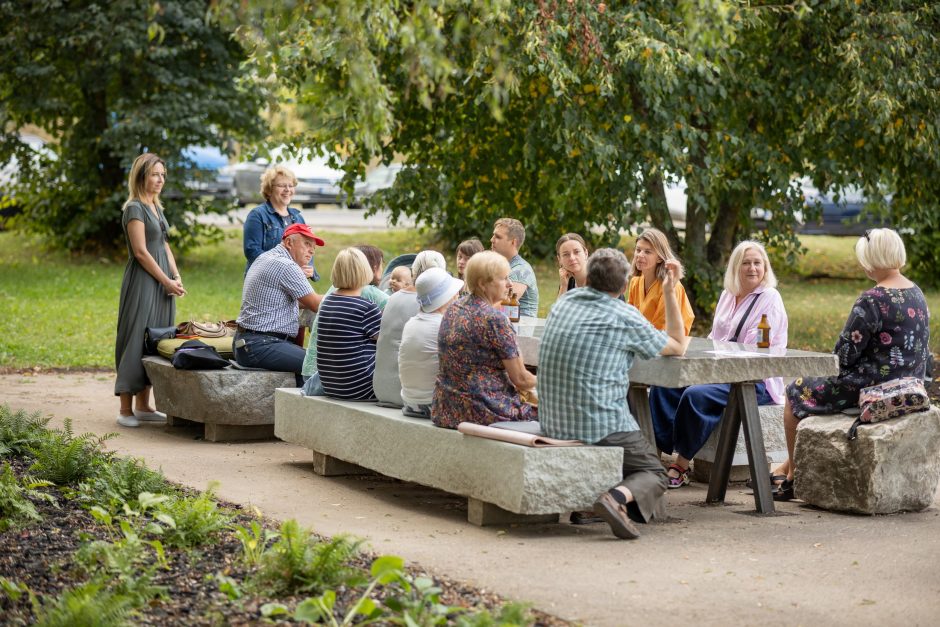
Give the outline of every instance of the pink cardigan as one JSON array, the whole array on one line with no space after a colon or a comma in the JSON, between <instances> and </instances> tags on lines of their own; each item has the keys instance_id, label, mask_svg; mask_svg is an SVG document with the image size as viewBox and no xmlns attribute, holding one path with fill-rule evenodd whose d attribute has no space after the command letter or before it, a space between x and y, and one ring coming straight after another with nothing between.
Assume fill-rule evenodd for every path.
<instances>
[{"instance_id":1,"label":"pink cardigan","mask_svg":"<svg viewBox=\"0 0 940 627\"><path fill-rule=\"evenodd\" d=\"M724 289L716 307L711 334L707 337L712 340L729 341L737 328L741 318L756 294L758 300L750 312L737 341L746 344L757 344L757 327L763 314L767 315L771 331L771 347L786 348L788 339L788 317L781 297L777 289L759 286L749 295L736 307L734 295ZM782 378L777 377L764 380L767 391L776 404L784 404L784 386Z\"/></svg>"}]
</instances>

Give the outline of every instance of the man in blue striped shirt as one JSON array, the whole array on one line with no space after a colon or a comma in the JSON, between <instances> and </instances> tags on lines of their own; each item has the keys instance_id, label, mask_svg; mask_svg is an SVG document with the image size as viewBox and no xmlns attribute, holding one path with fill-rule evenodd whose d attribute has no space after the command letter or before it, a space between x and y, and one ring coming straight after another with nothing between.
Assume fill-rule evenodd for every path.
<instances>
[{"instance_id":1,"label":"man in blue striped shirt","mask_svg":"<svg viewBox=\"0 0 940 627\"><path fill-rule=\"evenodd\" d=\"M324 240L316 236L306 224L295 223L286 229L280 244L257 257L247 272L244 283L241 308L237 321L237 330L233 345L237 364L249 367L295 373L298 387L303 384L301 372L306 350L292 341L299 330L298 305L316 312L323 298L312 289L302 268L310 263L316 247L324 245Z\"/></svg>"},{"instance_id":2,"label":"man in blue striped shirt","mask_svg":"<svg viewBox=\"0 0 940 627\"><path fill-rule=\"evenodd\" d=\"M552 306L540 345L539 370L539 417L542 431L552 438L581 440L589 444L624 448L623 481L598 498L594 506L595 513L607 521L616 537L630 540L640 535L634 522L648 522L667 490L666 475L658 456L641 432L627 405L628 373L636 357L647 359L660 355L683 355L688 344L674 287L681 278L681 267L677 261L666 261L667 278L662 282L666 309L666 332L658 331L634 307L619 300L627 286L630 264L621 251L607 248L598 250L588 258L586 287L569 291Z\"/></svg>"}]
</instances>

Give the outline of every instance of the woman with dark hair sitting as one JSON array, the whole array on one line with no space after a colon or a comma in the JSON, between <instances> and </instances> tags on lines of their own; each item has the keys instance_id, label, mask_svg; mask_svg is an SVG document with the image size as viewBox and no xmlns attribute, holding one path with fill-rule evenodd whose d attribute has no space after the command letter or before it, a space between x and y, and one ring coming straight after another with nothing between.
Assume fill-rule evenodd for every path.
<instances>
[{"instance_id":1,"label":"woman with dark hair sitting","mask_svg":"<svg viewBox=\"0 0 940 627\"><path fill-rule=\"evenodd\" d=\"M904 276L900 271L906 262L906 251L901 237L894 230L883 228L869 231L855 243L856 256L866 275L876 285L861 294L854 304L833 351L839 358L840 371L837 376L825 378L799 378L787 387L784 420L789 460L774 472L787 475L774 495L775 500L787 501L794 498L793 482L794 472L793 456L797 425L801 419L814 414L827 414L858 407L860 389L891 380L906 377L923 378L929 354L929 310L924 296L919 287Z\"/></svg>"},{"instance_id":2,"label":"woman with dark hair sitting","mask_svg":"<svg viewBox=\"0 0 940 627\"><path fill-rule=\"evenodd\" d=\"M484 251L472 256L466 267L466 281L472 292L447 308L441 323L438 339L439 349L439 371L431 408L432 421L438 426L456 429L459 423L465 421L485 425L500 421L537 420L537 408L527 402L528 395L533 392L536 385L536 377L525 369L509 320L498 308L511 286L509 279L510 266L505 257L493 251Z\"/></svg>"}]
</instances>

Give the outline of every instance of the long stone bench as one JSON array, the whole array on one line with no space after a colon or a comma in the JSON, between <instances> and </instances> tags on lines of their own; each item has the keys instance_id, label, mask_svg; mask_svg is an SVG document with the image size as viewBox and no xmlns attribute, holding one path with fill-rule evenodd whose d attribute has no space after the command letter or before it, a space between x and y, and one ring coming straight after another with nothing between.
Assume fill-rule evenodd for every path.
<instances>
[{"instance_id":1,"label":"long stone bench","mask_svg":"<svg viewBox=\"0 0 940 627\"><path fill-rule=\"evenodd\" d=\"M164 357L148 356L142 360L153 387L154 398L157 409L167 414L169 427L190 425L195 423L204 425L204 439L212 442L266 439L274 438L274 394L276 388L296 385L294 373L228 368L217 370L182 370L174 368Z\"/></svg>"},{"instance_id":2,"label":"long stone bench","mask_svg":"<svg viewBox=\"0 0 940 627\"><path fill-rule=\"evenodd\" d=\"M940 475L940 408L933 406L930 410L874 424L859 426L857 440L849 441L845 435L855 418L839 414L811 416L801 420L798 427L794 457L796 465L794 491L796 497L807 503L829 510L868 514L886 514L904 511L918 511L930 506L934 501Z\"/></svg>"},{"instance_id":3,"label":"long stone bench","mask_svg":"<svg viewBox=\"0 0 940 627\"><path fill-rule=\"evenodd\" d=\"M391 477L439 489L468 498L468 521L478 525L518 522L557 522L561 512L590 509L598 495L622 479L622 449L590 446L534 448L465 435L453 430L436 427L428 420L406 417L397 409L379 407L371 403L347 402L321 397L303 397L298 389L277 389L275 396L275 436L313 450L314 472L325 476L361 473L366 469Z\"/></svg>"},{"instance_id":4,"label":"long stone bench","mask_svg":"<svg viewBox=\"0 0 940 627\"><path fill-rule=\"evenodd\" d=\"M783 405L767 405L758 407L768 466L783 463L787 458L786 438L783 423ZM713 464L717 454L719 429L716 428L695 456L693 462L693 476L697 481L705 483L709 481ZM742 427L736 444L729 481L745 481L750 475L746 445Z\"/></svg>"}]
</instances>

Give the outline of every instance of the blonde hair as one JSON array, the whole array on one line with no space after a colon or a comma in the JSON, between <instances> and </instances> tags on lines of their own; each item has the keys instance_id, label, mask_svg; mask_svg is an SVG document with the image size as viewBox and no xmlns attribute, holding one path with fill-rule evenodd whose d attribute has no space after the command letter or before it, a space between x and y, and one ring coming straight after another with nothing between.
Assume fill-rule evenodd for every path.
<instances>
[{"instance_id":1,"label":"blonde hair","mask_svg":"<svg viewBox=\"0 0 940 627\"><path fill-rule=\"evenodd\" d=\"M364 253L356 248L350 247L342 250L338 253L331 271L331 282L336 289L358 289L370 284L375 276Z\"/></svg>"},{"instance_id":2,"label":"blonde hair","mask_svg":"<svg viewBox=\"0 0 940 627\"><path fill-rule=\"evenodd\" d=\"M260 188L261 193L265 200L269 201L272 194L275 181L279 176L283 176L289 179L291 185L297 186L298 179L291 170L282 164L277 164L266 169L261 177Z\"/></svg>"},{"instance_id":3,"label":"blonde hair","mask_svg":"<svg viewBox=\"0 0 940 627\"><path fill-rule=\"evenodd\" d=\"M468 290L476 296L483 297L482 285L497 277L505 276L509 271L509 262L501 255L493 251L482 251L469 259L465 268L465 282Z\"/></svg>"},{"instance_id":4,"label":"blonde hair","mask_svg":"<svg viewBox=\"0 0 940 627\"><path fill-rule=\"evenodd\" d=\"M778 282L770 263L766 250L761 243L751 240L744 240L735 247L729 259L724 278L723 288L732 294L739 295L741 288L739 272L746 252L751 249L757 250L761 257L765 270L761 285L771 288L775 288Z\"/></svg>"},{"instance_id":5,"label":"blonde hair","mask_svg":"<svg viewBox=\"0 0 940 627\"><path fill-rule=\"evenodd\" d=\"M494 228L499 227L504 227L506 230L509 238L517 241L517 248L521 248L524 242L526 234L525 227L519 220L512 218L499 218L494 224Z\"/></svg>"},{"instance_id":6,"label":"blonde hair","mask_svg":"<svg viewBox=\"0 0 940 627\"><path fill-rule=\"evenodd\" d=\"M128 178L128 186L129 194L124 206L125 209L127 204L136 200L140 200L142 194L145 190L146 184L146 180L157 163L163 165L166 170L165 162L153 153L145 153L138 156L133 163ZM154 197L154 203L161 211L163 208L158 195Z\"/></svg>"},{"instance_id":7,"label":"blonde hair","mask_svg":"<svg viewBox=\"0 0 940 627\"><path fill-rule=\"evenodd\" d=\"M661 259L656 268L656 278L662 282L665 278L667 273L665 265L665 261L677 259L669 244L668 239L664 233L657 229L653 228L648 228L641 233L637 238L637 244L641 241L647 242ZM636 256L635 253L630 266L630 276L642 276L642 272L635 267Z\"/></svg>"},{"instance_id":8,"label":"blonde hair","mask_svg":"<svg viewBox=\"0 0 940 627\"><path fill-rule=\"evenodd\" d=\"M885 269L901 269L906 263L906 251L903 241L897 232L888 228L876 228L868 231L857 241L855 248L856 256L861 266L868 272Z\"/></svg>"}]
</instances>

